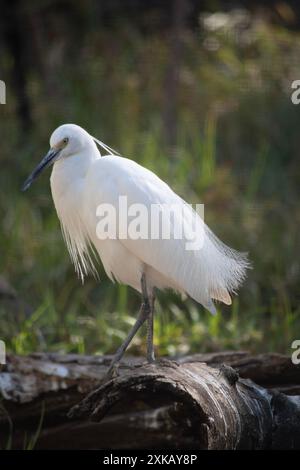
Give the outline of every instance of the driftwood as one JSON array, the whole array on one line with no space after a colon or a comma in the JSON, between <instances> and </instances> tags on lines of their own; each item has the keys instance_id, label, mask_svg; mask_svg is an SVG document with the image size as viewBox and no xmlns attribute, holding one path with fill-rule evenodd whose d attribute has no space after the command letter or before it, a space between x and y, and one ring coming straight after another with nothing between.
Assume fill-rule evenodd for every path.
<instances>
[{"instance_id":1,"label":"driftwood","mask_svg":"<svg viewBox=\"0 0 300 470\"><path fill-rule=\"evenodd\" d=\"M0 446L4 447L9 436L15 448L23 448L25 438L38 432L36 448L51 449L139 448L230 449L300 448L300 367L292 364L290 357L274 354L266 354L254 356L242 351L196 355L171 360L163 359L154 364L143 364L140 360L132 358L123 361L117 377L99 386L99 382L104 376L111 358L107 356L92 356L41 354L26 356L9 356L0 373L0 389L3 398L0 404ZM41 430L37 429L42 420Z\"/></svg>"}]
</instances>

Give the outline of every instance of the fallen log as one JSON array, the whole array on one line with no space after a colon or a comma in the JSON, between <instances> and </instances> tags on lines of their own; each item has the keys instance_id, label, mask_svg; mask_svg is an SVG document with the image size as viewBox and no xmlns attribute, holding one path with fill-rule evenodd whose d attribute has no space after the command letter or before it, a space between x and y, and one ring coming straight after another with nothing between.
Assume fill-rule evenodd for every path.
<instances>
[{"instance_id":1,"label":"fallen log","mask_svg":"<svg viewBox=\"0 0 300 470\"><path fill-rule=\"evenodd\" d=\"M143 448L254 449L277 448L300 448L300 367L292 364L289 357L276 354L251 355L243 351L195 355L174 360L161 360L154 364L144 364L136 358L126 359L119 368L119 376L99 386L99 382L104 376L111 358L107 356L89 356L46 354L36 354L28 356L9 356L0 374L0 389L2 396L0 407L0 446L4 447L9 435L14 448L24 448L24 436L35 435L42 415L43 420L35 447L44 449Z\"/></svg>"}]
</instances>

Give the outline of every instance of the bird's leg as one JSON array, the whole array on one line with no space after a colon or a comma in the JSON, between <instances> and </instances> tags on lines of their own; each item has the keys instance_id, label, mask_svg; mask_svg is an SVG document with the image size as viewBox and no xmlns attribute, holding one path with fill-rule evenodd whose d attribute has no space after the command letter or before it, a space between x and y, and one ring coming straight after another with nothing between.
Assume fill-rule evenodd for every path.
<instances>
[{"instance_id":1,"label":"bird's leg","mask_svg":"<svg viewBox=\"0 0 300 470\"><path fill-rule=\"evenodd\" d=\"M125 340L122 344L118 349L113 358L107 372L107 376L111 376L117 364L121 359L132 340L139 329L143 324L147 318L149 314L149 306L146 306L144 302L143 302L140 309L139 315L135 323Z\"/></svg>"},{"instance_id":2,"label":"bird's leg","mask_svg":"<svg viewBox=\"0 0 300 470\"><path fill-rule=\"evenodd\" d=\"M148 304L149 308L149 312L147 318L147 361L150 363L155 361L154 349L153 342L153 320L154 308L155 296L154 289L149 297L148 293L146 283L145 275L143 274L141 281L142 294L144 301Z\"/></svg>"},{"instance_id":3,"label":"bird's leg","mask_svg":"<svg viewBox=\"0 0 300 470\"><path fill-rule=\"evenodd\" d=\"M153 331L154 311L155 295L153 291L150 297L150 310L149 315L147 321L147 361L150 363L155 361L154 347L153 342Z\"/></svg>"},{"instance_id":4,"label":"bird's leg","mask_svg":"<svg viewBox=\"0 0 300 470\"><path fill-rule=\"evenodd\" d=\"M131 342L135 335L139 329L143 324L148 317L150 313L150 305L146 287L145 275L143 274L141 279L142 295L142 303L137 320L136 321L125 340L119 348L113 358L110 365L106 375L110 378L112 376L116 366L123 356L127 348Z\"/></svg>"}]
</instances>

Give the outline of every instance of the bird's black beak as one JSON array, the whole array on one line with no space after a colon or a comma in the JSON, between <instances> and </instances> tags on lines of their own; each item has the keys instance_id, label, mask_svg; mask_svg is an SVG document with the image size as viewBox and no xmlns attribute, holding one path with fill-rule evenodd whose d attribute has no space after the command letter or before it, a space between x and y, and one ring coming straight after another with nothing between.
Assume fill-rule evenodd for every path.
<instances>
[{"instance_id":1,"label":"bird's black beak","mask_svg":"<svg viewBox=\"0 0 300 470\"><path fill-rule=\"evenodd\" d=\"M57 157L61 151L61 149L50 149L48 152L38 165L26 180L23 185L22 187L22 191L26 191L31 185L32 183L44 169L48 167L52 164L53 164Z\"/></svg>"}]
</instances>

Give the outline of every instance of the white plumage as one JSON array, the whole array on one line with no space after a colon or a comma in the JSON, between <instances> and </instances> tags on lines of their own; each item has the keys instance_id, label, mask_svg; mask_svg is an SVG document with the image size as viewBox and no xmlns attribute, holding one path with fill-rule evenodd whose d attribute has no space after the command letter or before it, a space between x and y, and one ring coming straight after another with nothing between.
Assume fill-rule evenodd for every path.
<instances>
[{"instance_id":1,"label":"white plumage","mask_svg":"<svg viewBox=\"0 0 300 470\"><path fill-rule=\"evenodd\" d=\"M50 139L51 150L59 156L52 157L54 164L51 179L52 195L67 246L76 269L82 278L90 272L97 273L97 267L91 253L91 248L96 250L99 255L108 276L112 279L141 291L141 275L145 275L148 292L152 291L155 287L159 289L170 288L187 294L208 309L211 313L215 313L214 299L231 304L230 293L236 290L244 278L248 265L247 256L232 249L223 244L204 223L200 217L196 215L196 221L203 236L203 243L201 249L188 251L185 247L186 239L129 239L112 239L100 240L96 234L97 218L96 214L97 206L104 203L113 205L118 212L118 199L120 195L127 195L128 205L141 203L150 210L152 204L167 205L175 205L180 208L187 205L171 188L152 172L133 161L113 154L112 150L99 141L97 143L111 154L102 157L97 147L96 140L80 127L72 124L66 124L55 130ZM190 224L195 213L191 207L183 213L179 210L175 214L171 229L172 235L181 224ZM23 188L26 189L41 169L37 170L28 179ZM49 165L48 159L45 166Z\"/></svg>"},{"instance_id":2,"label":"white plumage","mask_svg":"<svg viewBox=\"0 0 300 470\"><path fill-rule=\"evenodd\" d=\"M118 210L118 199L120 195L127 195L128 204L141 203L150 209L151 204L184 204L183 200L165 183L153 173L131 160L119 156L111 155L101 156L92 137L76 126L64 125L56 130L51 138L52 145L62 140L64 136L76 132L83 133L87 141L86 146L78 153L55 162L51 177L51 190L58 216L61 222L66 243L77 271L82 278L89 272L96 273L96 268L90 253L90 243L96 248L107 274L111 279L130 286L139 291L141 274L145 270L148 287L171 288L189 295L213 313L215 309L211 299L216 299L230 304L229 292L236 290L243 279L248 265L246 256L224 245L205 224L204 243L200 250L185 250L186 239L155 240L147 239L99 240L96 235L97 222L96 211L98 204L110 203ZM183 223L179 213L176 223Z\"/></svg>"}]
</instances>

